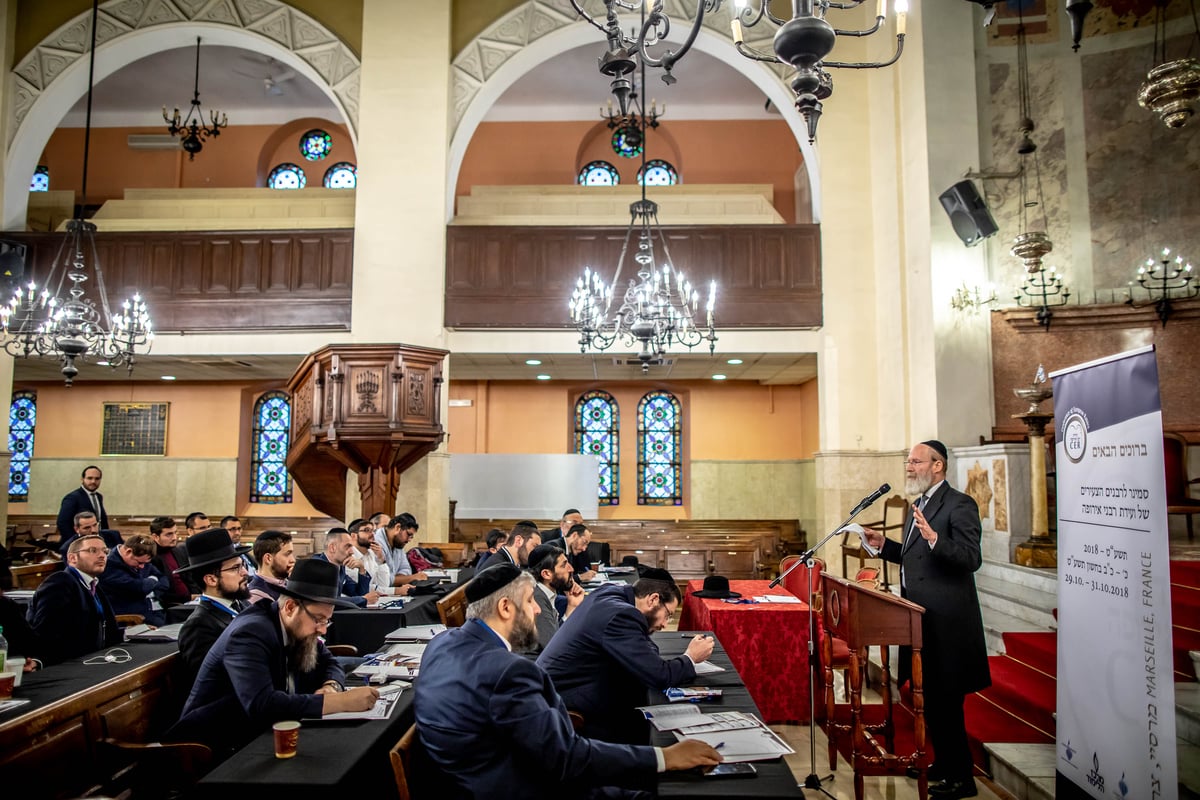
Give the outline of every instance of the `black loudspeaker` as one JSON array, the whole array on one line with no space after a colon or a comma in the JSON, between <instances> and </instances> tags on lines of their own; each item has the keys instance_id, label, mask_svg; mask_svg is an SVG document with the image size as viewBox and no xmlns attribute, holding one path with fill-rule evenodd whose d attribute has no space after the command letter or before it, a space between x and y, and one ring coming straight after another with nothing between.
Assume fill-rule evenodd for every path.
<instances>
[{"instance_id":1,"label":"black loudspeaker","mask_svg":"<svg viewBox=\"0 0 1200 800\"><path fill-rule=\"evenodd\" d=\"M974 246L983 239L996 233L998 228L985 202L976 189L972 181L962 180L952 186L940 195L939 199L949 218L956 233L966 246Z\"/></svg>"},{"instance_id":2,"label":"black loudspeaker","mask_svg":"<svg viewBox=\"0 0 1200 800\"><path fill-rule=\"evenodd\" d=\"M25 266L26 246L18 242L0 239L0 291L3 291L6 298L21 285L25 272Z\"/></svg>"}]
</instances>

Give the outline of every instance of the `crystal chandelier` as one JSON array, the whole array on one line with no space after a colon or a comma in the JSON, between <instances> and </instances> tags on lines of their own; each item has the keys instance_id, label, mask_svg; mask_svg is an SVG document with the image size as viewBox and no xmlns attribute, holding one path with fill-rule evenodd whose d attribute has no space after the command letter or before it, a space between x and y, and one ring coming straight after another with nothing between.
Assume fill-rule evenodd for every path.
<instances>
[{"instance_id":1,"label":"crystal chandelier","mask_svg":"<svg viewBox=\"0 0 1200 800\"><path fill-rule=\"evenodd\" d=\"M179 108L175 108L172 115L168 116L165 104L162 109L163 118L168 124L169 135L182 137L181 143L183 150L189 154L189 160L194 160L194 155L202 150L204 139L218 136L221 128L228 126L227 115L214 111L209 112L209 124L204 126L204 114L201 110L198 87L199 73L200 47L201 39L197 36L194 93L189 112L182 119Z\"/></svg>"},{"instance_id":2,"label":"crystal chandelier","mask_svg":"<svg viewBox=\"0 0 1200 800\"><path fill-rule=\"evenodd\" d=\"M8 304L0 308L0 326L4 334L3 349L16 358L45 357L59 359L66 386L71 386L79 370L75 360L90 357L105 360L113 367L124 365L132 372L136 350L144 347L147 352L153 340L152 325L145 302L136 294L115 314L110 310L104 278L97 256L94 224L82 219L87 200L87 184L98 7L99 0L93 0L91 43L85 128L81 198L76 218L66 223L66 231L42 290L33 282L17 290ZM88 296L85 285L94 279L95 297Z\"/></svg>"},{"instance_id":3,"label":"crystal chandelier","mask_svg":"<svg viewBox=\"0 0 1200 800\"><path fill-rule=\"evenodd\" d=\"M1170 248L1163 248L1159 259L1149 258L1137 271L1136 280L1154 304L1156 314L1164 328L1173 312L1172 301L1190 299L1200 294L1200 288L1192 282L1194 277L1191 264L1178 254L1172 260ZM1131 294L1126 302L1137 308Z\"/></svg>"}]
</instances>

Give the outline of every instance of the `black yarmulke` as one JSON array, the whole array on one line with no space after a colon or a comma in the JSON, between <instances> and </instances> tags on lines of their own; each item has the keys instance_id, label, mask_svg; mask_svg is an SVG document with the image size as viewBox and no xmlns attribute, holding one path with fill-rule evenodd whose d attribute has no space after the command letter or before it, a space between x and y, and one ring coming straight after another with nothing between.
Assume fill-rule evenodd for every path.
<instances>
[{"instance_id":1,"label":"black yarmulke","mask_svg":"<svg viewBox=\"0 0 1200 800\"><path fill-rule=\"evenodd\" d=\"M469 603L473 603L488 596L504 587L521 575L521 570L515 565L506 562L501 564L490 565L475 575L465 588L466 597Z\"/></svg>"}]
</instances>

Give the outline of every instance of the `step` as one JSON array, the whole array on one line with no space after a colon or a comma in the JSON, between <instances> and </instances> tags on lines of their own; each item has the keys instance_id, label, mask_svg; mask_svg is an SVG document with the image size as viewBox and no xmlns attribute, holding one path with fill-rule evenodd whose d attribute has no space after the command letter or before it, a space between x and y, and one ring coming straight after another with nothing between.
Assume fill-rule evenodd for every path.
<instances>
[{"instance_id":1,"label":"step","mask_svg":"<svg viewBox=\"0 0 1200 800\"><path fill-rule=\"evenodd\" d=\"M994 782L1013 795L1016 800L1052 800L1055 796L1055 777L1056 753L1054 744L985 743L984 748L988 755Z\"/></svg>"},{"instance_id":2,"label":"step","mask_svg":"<svg viewBox=\"0 0 1200 800\"><path fill-rule=\"evenodd\" d=\"M1009 583L1019 584L1051 594L1057 594L1057 570L1048 568L1034 568L984 559L980 568L976 573L977 577L981 576L1001 579Z\"/></svg>"},{"instance_id":3,"label":"step","mask_svg":"<svg viewBox=\"0 0 1200 800\"><path fill-rule=\"evenodd\" d=\"M1174 686L1176 707L1176 732L1178 741L1200 746L1200 683L1192 682L1176 682Z\"/></svg>"},{"instance_id":4,"label":"step","mask_svg":"<svg viewBox=\"0 0 1200 800\"><path fill-rule=\"evenodd\" d=\"M998 610L1008 615L1041 626L1044 630L1057 626L1052 611L1057 605L1057 593L1052 594L1031 586L1007 581L1005 578L990 575L984 576L976 575L976 585L981 605Z\"/></svg>"},{"instance_id":5,"label":"step","mask_svg":"<svg viewBox=\"0 0 1200 800\"><path fill-rule=\"evenodd\" d=\"M992 685L979 693L982 697L1022 722L1053 737L1055 731L1056 679L1012 659L1003 656L989 659L989 667L991 671Z\"/></svg>"},{"instance_id":6,"label":"step","mask_svg":"<svg viewBox=\"0 0 1200 800\"><path fill-rule=\"evenodd\" d=\"M982 616L988 653L991 655L1002 654L1006 651L1002 636L1004 632L1041 632L1047 630L1046 626L1015 617L985 605L982 609Z\"/></svg>"}]
</instances>

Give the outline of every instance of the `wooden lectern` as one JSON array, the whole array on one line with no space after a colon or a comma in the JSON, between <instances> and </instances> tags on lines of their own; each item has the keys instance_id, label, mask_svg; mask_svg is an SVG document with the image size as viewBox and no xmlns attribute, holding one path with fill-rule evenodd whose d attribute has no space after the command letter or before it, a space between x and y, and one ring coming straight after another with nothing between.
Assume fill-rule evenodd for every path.
<instances>
[{"instance_id":1,"label":"wooden lectern","mask_svg":"<svg viewBox=\"0 0 1200 800\"><path fill-rule=\"evenodd\" d=\"M836 767L837 743L849 740L856 800L863 800L863 776L905 775L907 767L918 766L923 760L925 745L921 657L923 608L907 600L826 574L822 578L823 617L826 630L822 647L827 732L831 767ZM912 647L912 699L914 715L914 752L909 755L895 755L877 741L874 735L883 730L888 746L894 748L889 660L886 655L888 645L906 645ZM885 713L883 724L867 724L863 719L861 696L864 670L869 646L880 646L884 653L881 691ZM848 643L850 688L849 696L850 718L848 723L837 719L833 690L832 649L834 636ZM928 784L926 771L921 769L918 787L920 800L926 800Z\"/></svg>"}]
</instances>

